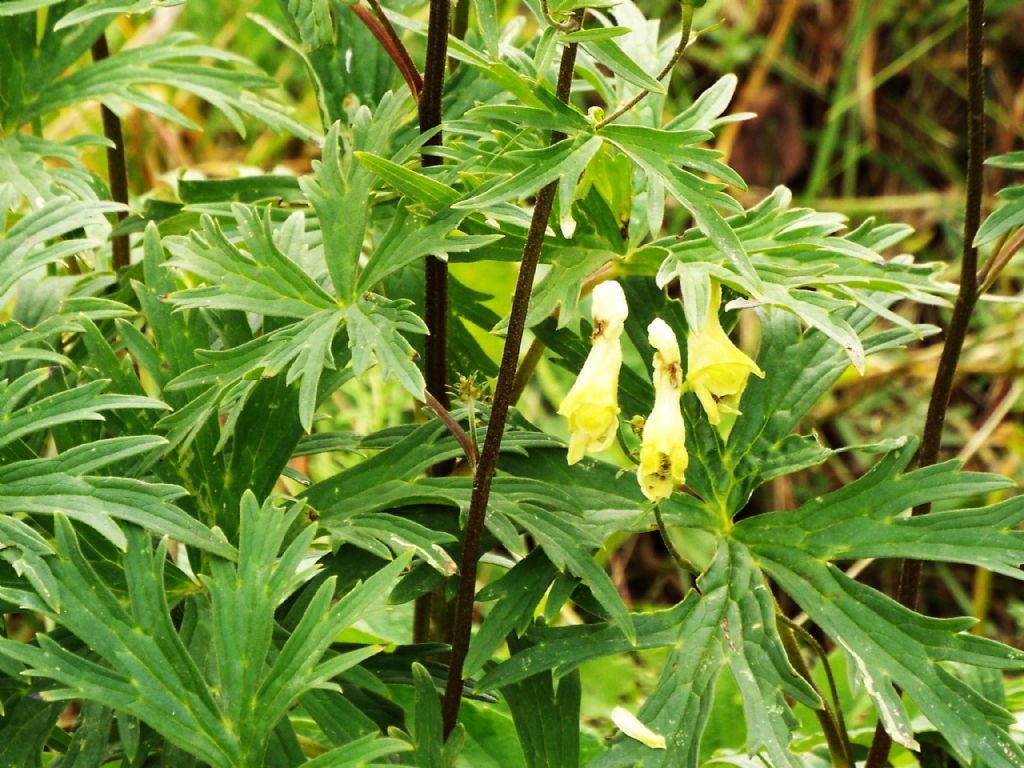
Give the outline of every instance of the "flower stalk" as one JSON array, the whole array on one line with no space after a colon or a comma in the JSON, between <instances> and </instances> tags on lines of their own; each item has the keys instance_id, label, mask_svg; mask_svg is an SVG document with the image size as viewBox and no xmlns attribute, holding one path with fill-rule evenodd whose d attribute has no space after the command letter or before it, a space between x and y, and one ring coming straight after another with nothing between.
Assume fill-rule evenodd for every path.
<instances>
[{"instance_id":1,"label":"flower stalk","mask_svg":"<svg viewBox=\"0 0 1024 768\"><path fill-rule=\"evenodd\" d=\"M554 181L543 188L538 194L525 244L511 309L489 422L474 478L469 510L463 538L463 552L460 568L459 588L453 625L452 649L442 707L443 731L446 739L457 724L463 690L463 672L471 634L477 570L486 510L508 413L534 278L539 261L558 183ZM577 52L577 43L566 45L562 52L555 95L564 103L569 100ZM554 131L551 137L552 144L565 138L560 132ZM577 22L582 19L582 12L576 11Z\"/></svg>"}]
</instances>

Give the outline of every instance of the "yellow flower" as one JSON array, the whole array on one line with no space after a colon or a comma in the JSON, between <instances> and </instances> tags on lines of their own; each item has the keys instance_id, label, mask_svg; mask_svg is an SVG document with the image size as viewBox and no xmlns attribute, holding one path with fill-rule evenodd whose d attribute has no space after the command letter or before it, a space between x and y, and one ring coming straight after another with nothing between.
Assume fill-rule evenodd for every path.
<instances>
[{"instance_id":1,"label":"yellow flower","mask_svg":"<svg viewBox=\"0 0 1024 768\"><path fill-rule=\"evenodd\" d=\"M594 330L592 336L592 348L576 381L558 409L559 414L568 417L570 434L568 464L575 464L587 453L605 450L612 442L617 432L619 408L617 400L618 377L622 361L622 354L619 340L628 311L625 296L620 285L614 281L605 281L593 290L592 311Z\"/></svg>"},{"instance_id":2,"label":"yellow flower","mask_svg":"<svg viewBox=\"0 0 1024 768\"><path fill-rule=\"evenodd\" d=\"M698 333L690 332L687 337L688 351L687 382L696 394L705 410L712 425L719 425L722 413L739 414L736 406L745 387L750 373L763 378L765 374L753 360L732 343L721 327L718 315L721 298L721 289L719 283L713 281L709 311L703 327Z\"/></svg>"},{"instance_id":3,"label":"yellow flower","mask_svg":"<svg viewBox=\"0 0 1024 768\"><path fill-rule=\"evenodd\" d=\"M685 427L680 408L682 380L681 358L677 340L670 327L660 319L655 319L648 328L649 342L655 348L654 369L655 405L644 426L637 477L642 491L649 500L656 501L670 497L677 484L684 482L688 456L685 446Z\"/></svg>"}]
</instances>

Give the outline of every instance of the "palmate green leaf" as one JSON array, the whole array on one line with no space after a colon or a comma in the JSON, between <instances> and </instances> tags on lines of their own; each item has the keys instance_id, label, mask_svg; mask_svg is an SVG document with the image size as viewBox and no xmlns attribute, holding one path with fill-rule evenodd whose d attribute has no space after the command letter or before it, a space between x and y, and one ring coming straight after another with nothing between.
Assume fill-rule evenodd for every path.
<instances>
[{"instance_id":1,"label":"palmate green leaf","mask_svg":"<svg viewBox=\"0 0 1024 768\"><path fill-rule=\"evenodd\" d=\"M347 322L354 375L360 376L375 363L379 363L385 379L394 378L413 398L422 399L425 383L421 372L414 362L414 350L402 332L427 333L427 328L422 319L408 308L412 302L389 300L374 294L367 294L348 307L345 316Z\"/></svg>"},{"instance_id":2,"label":"palmate green leaf","mask_svg":"<svg viewBox=\"0 0 1024 768\"><path fill-rule=\"evenodd\" d=\"M748 748L751 753L764 751L775 765L802 766L789 749L790 736L797 723L789 708L787 697L813 708L821 705L817 695L791 668L775 626L775 605L762 574L744 545L723 539L711 568L699 579L699 591L691 591L682 603L669 610L633 616L638 636L634 644L613 624L554 628L535 627L526 634L532 644L486 674L477 685L480 690L502 687L551 669L556 678L593 659L643 648L669 647L674 648L658 685L639 712L639 719L667 740L667 750L652 749L636 741L621 739L595 766L697 766L701 736L710 710L715 684L722 669L728 666L742 694L748 726Z\"/></svg>"},{"instance_id":3,"label":"palmate green leaf","mask_svg":"<svg viewBox=\"0 0 1024 768\"><path fill-rule=\"evenodd\" d=\"M349 127L335 122L327 133L321 161L313 164L314 174L300 179L300 186L316 212L320 227L326 266L337 296L348 303L356 296L359 263L371 211L373 174L356 159L357 152L378 156L387 149L395 132L405 117L405 98L389 93L382 99L372 115L367 107L359 107ZM345 216L339 216L338 211L345 211Z\"/></svg>"},{"instance_id":4,"label":"palmate green leaf","mask_svg":"<svg viewBox=\"0 0 1024 768\"><path fill-rule=\"evenodd\" d=\"M383 762L374 762L381 758L411 750L413 746L399 739L379 737L375 734L369 734L340 747L331 750L302 764L306 768L365 768L371 766L388 764Z\"/></svg>"},{"instance_id":5,"label":"palmate green leaf","mask_svg":"<svg viewBox=\"0 0 1024 768\"><path fill-rule=\"evenodd\" d=\"M161 438L141 436L109 439L74 447L55 457L11 462L0 468L0 513L45 515L62 514L89 525L121 549L127 546L124 529L120 523L132 523L160 535L169 535L182 542L225 556L233 556L234 549L224 540L173 503L186 492L177 486L150 483L128 478L93 475L94 471L131 457L150 452L165 445Z\"/></svg>"},{"instance_id":6,"label":"palmate green leaf","mask_svg":"<svg viewBox=\"0 0 1024 768\"><path fill-rule=\"evenodd\" d=\"M81 696L134 715L153 724L156 730L217 768L237 765L237 749L218 715L215 701L173 628L162 589L163 548L156 557L146 535L133 534L126 570L132 602L127 607L121 604L85 558L69 522L57 518L57 546L62 555L51 564L62 585L59 608L51 617L88 643L102 657L117 660L115 669L76 655L42 634L34 644L6 640L0 641L0 653L27 663L33 676L48 677L67 687L47 694L52 700Z\"/></svg>"},{"instance_id":7,"label":"palmate green leaf","mask_svg":"<svg viewBox=\"0 0 1024 768\"><path fill-rule=\"evenodd\" d=\"M549 147L507 153L503 159L509 162L514 162L522 168L510 177L485 186L454 204L453 208L464 210L477 210L513 200L521 199L535 193L542 187L568 173L580 174L588 161L593 158L602 144L601 137L583 135L567 138Z\"/></svg>"},{"instance_id":8,"label":"palmate green leaf","mask_svg":"<svg viewBox=\"0 0 1024 768\"><path fill-rule=\"evenodd\" d=\"M210 217L203 216L200 229L187 238L170 237L165 244L174 257L168 264L190 272L209 282L210 286L177 291L168 298L178 307L206 307L238 310L276 317L304 318L314 313L337 308L337 301L325 291L288 255L284 253L275 241L268 215L260 216L252 207L233 204L232 209L246 249L242 249L228 239L219 225ZM301 222L303 214L296 212L289 221ZM302 243L296 243L293 248L302 249Z\"/></svg>"},{"instance_id":9,"label":"palmate green leaf","mask_svg":"<svg viewBox=\"0 0 1024 768\"><path fill-rule=\"evenodd\" d=\"M97 18L103 18L125 14L135 14L144 13L155 7L167 7L181 4L185 0L93 0L93 1L72 10L60 18L54 26L57 31L69 27L87 22Z\"/></svg>"},{"instance_id":10,"label":"palmate green leaf","mask_svg":"<svg viewBox=\"0 0 1024 768\"><path fill-rule=\"evenodd\" d=\"M907 509L935 500L950 501L961 498L979 497L1013 487L1013 482L999 475L959 472L959 462L951 461L905 473L917 449L917 441L908 441L901 450L890 453L862 477L838 491L808 503L793 512L764 514L740 524L738 530L762 543L785 543L824 560L896 557L969 563L1024 580L1024 532L1014 530L1024 516L1024 497L1019 496L987 507L936 512L914 518L902 516Z\"/></svg>"},{"instance_id":11,"label":"palmate green leaf","mask_svg":"<svg viewBox=\"0 0 1024 768\"><path fill-rule=\"evenodd\" d=\"M667 750L652 749L629 739L620 740L613 749L593 765L603 767L640 765L697 767L701 735L706 724L716 681L723 667L728 666L742 694L747 722L748 748L751 754L764 750L774 766L803 766L802 762L788 750L789 737L796 723L785 697L789 696L810 707L820 706L816 693L790 667L774 624L774 604L763 577L744 546L723 540L711 568L699 579L700 596L691 593L678 610L687 608L676 627L675 648L657 687L638 713L641 721L666 738Z\"/></svg>"},{"instance_id":12,"label":"palmate green leaf","mask_svg":"<svg viewBox=\"0 0 1024 768\"><path fill-rule=\"evenodd\" d=\"M409 559L408 554L399 557L331 607L335 579L327 579L316 592L302 617L269 668L245 660L266 660L270 654L276 606L309 576L301 573L315 529L311 528L292 540L278 560L277 553L292 522L302 509L298 504L285 516L275 511L269 503L261 510L252 495L245 495L242 502L238 574L229 563L219 562L206 582L211 594L218 664L223 695L221 700L227 721L235 723L241 748L258 756L270 732L299 694L313 685L321 685L342 670L337 657L317 666L336 635L353 621L382 604ZM372 647L359 652L367 656L380 650Z\"/></svg>"},{"instance_id":13,"label":"palmate green leaf","mask_svg":"<svg viewBox=\"0 0 1024 768\"><path fill-rule=\"evenodd\" d=\"M359 288L364 291L371 290L389 276L411 264L420 262L425 255L434 255L444 259L448 254L474 251L502 239L500 234L465 235L457 229L470 211L444 209L424 221L414 216L404 207L399 209L387 230L369 257L367 264L359 279Z\"/></svg>"},{"instance_id":14,"label":"palmate green leaf","mask_svg":"<svg viewBox=\"0 0 1024 768\"><path fill-rule=\"evenodd\" d=\"M0 210L15 210L26 200L32 208L38 208L57 195L66 195L83 200L94 200L98 198L94 177L82 162L77 147L88 144L102 144L106 141L100 137L84 136L68 142L58 142L22 133L15 133L0 140ZM55 167L48 165L47 160L59 160L61 165Z\"/></svg>"},{"instance_id":15,"label":"palmate green leaf","mask_svg":"<svg viewBox=\"0 0 1024 768\"><path fill-rule=\"evenodd\" d=\"M598 62L626 81L656 94L665 93L665 88L661 83L635 63L613 40L606 37L595 39L591 38L579 41L584 50Z\"/></svg>"},{"instance_id":16,"label":"palmate green leaf","mask_svg":"<svg viewBox=\"0 0 1024 768\"><path fill-rule=\"evenodd\" d=\"M792 549L765 547L758 547L757 557L769 575L836 641L853 664L879 712L880 719L893 740L913 750L917 746L908 716L893 687L898 685L952 745L962 760L978 759L985 765L1000 768L1020 765L1024 754L1004 730L1011 716L964 684L936 662L952 661L999 669L1024 669L1024 654L997 643L964 632L975 622L971 619L934 620L912 612L878 592L847 578L838 568Z\"/></svg>"},{"instance_id":17,"label":"palmate green leaf","mask_svg":"<svg viewBox=\"0 0 1024 768\"><path fill-rule=\"evenodd\" d=\"M210 660L198 663L170 619L162 571L167 560L166 542L154 549L149 536L134 528L128 529L130 545L123 561L129 600L122 603L85 558L69 523L57 518L57 557L48 558L61 584L60 603L43 611L83 641L101 660L87 660L40 634L36 644L0 640L0 653L29 665L31 675L49 678L67 687L46 693L48 699L82 698L95 701L137 717L178 747L216 768L238 768L261 764L272 734L291 704L309 689L331 685L331 678L381 649L372 646L347 654L324 657L338 633L382 604L410 558L404 554L331 605L336 582L324 579L303 616L279 648L275 640L275 613L280 602L312 576L307 560L313 528L299 535L278 555L285 536L302 507L298 504L285 514L268 502L261 508L250 494L242 502L240 544L237 567L219 559L211 562L211 574L203 579L212 603Z\"/></svg>"},{"instance_id":18,"label":"palmate green leaf","mask_svg":"<svg viewBox=\"0 0 1024 768\"><path fill-rule=\"evenodd\" d=\"M556 690L554 677L551 673L534 675L503 688L502 692L512 714L528 768L577 768L580 764L580 740L579 727L581 696L580 676L577 669L560 677ZM530 647L528 643L510 638L509 645L511 653Z\"/></svg>"},{"instance_id":19,"label":"palmate green leaf","mask_svg":"<svg viewBox=\"0 0 1024 768\"><path fill-rule=\"evenodd\" d=\"M172 392L204 387L203 391L173 413L160 420L156 427L166 429L172 445L189 444L210 417L221 410L227 411L228 415L215 450L220 450L234 433L239 417L261 380L284 374L287 386L299 380L299 416L302 427L309 432L318 401L319 386L324 370L336 368L333 345L339 327L346 317L341 309L321 311L229 350L196 352L200 364L167 383L167 389Z\"/></svg>"},{"instance_id":20,"label":"palmate green leaf","mask_svg":"<svg viewBox=\"0 0 1024 768\"><path fill-rule=\"evenodd\" d=\"M57 196L41 207L24 216L0 238L0 295L6 294L19 280L40 268L73 256L88 248L99 246L101 241L89 238L63 238L89 225L107 226L103 215L124 209L120 204L91 200L73 200L65 196Z\"/></svg>"},{"instance_id":21,"label":"palmate green leaf","mask_svg":"<svg viewBox=\"0 0 1024 768\"><path fill-rule=\"evenodd\" d=\"M734 536L748 545L769 575L828 633L855 665L885 727L896 742L913 749L916 744L908 715L893 687L902 688L965 761L973 757L990 766L1016 766L1024 756L1004 732L1007 715L936 663L950 661L1000 669L1024 669L1024 654L997 643L963 633L973 623L971 619L934 620L912 612L873 589L856 583L827 562L832 557L841 559L874 556L898 556L976 563L1019 578L1018 564L1024 560L1021 535L1009 528L1024 517L1021 504L1014 500L982 509L941 512L915 519L902 517L904 511L920 503L984 494L1009 485L1003 477L956 472L955 463L941 464L901 475L917 448L912 444L892 454L858 481L790 513L772 513L743 521L736 526ZM985 533L964 537L963 530L970 523L973 531Z\"/></svg>"},{"instance_id":22,"label":"palmate green leaf","mask_svg":"<svg viewBox=\"0 0 1024 768\"><path fill-rule=\"evenodd\" d=\"M953 286L938 282L935 264L916 264L906 256L885 260L876 252L896 245L910 233L909 228L897 225L876 225L872 219L842 237L837 234L845 225L844 217L790 207L791 193L781 186L755 207L726 221L750 256L751 265L764 283L758 288L744 273L721 257L718 243L695 230L680 239L657 241L649 251L651 260L661 259L657 280L659 285L693 280L695 272L711 277L750 297L753 304L779 306L844 346L858 370L863 365L864 349L855 330L844 319L844 310L854 306L866 306L876 314L915 334L920 332L915 325L888 308L894 298L907 298L924 303L941 304L954 292ZM670 252L667 258L657 251L664 246Z\"/></svg>"},{"instance_id":23,"label":"palmate green leaf","mask_svg":"<svg viewBox=\"0 0 1024 768\"><path fill-rule=\"evenodd\" d=\"M189 35L175 33L156 43L121 50L101 61L95 62L53 82L35 83L41 87L21 109L18 118L22 124L64 107L91 99L97 99L117 109L122 102L197 131L201 128L171 105L152 96L139 87L146 85L164 85L188 91L210 103L223 113L242 136L246 135L242 115L255 111L249 106L260 102L251 100L252 92L275 87L277 82L261 74L203 65L194 62L205 59L224 63L245 64L245 59L222 49L193 44ZM286 116L279 107L277 113L256 108L262 120L270 119L272 126L285 130L297 129L298 135L307 135L307 131Z\"/></svg>"},{"instance_id":24,"label":"palmate green leaf","mask_svg":"<svg viewBox=\"0 0 1024 768\"><path fill-rule=\"evenodd\" d=\"M669 163L659 154L636 142L626 142L609 138L620 149L642 167L649 177L656 177L664 186L691 214L700 229L714 246L723 254L742 277L747 280L752 291L759 292L762 287L761 279L752 264L749 256L737 234L718 211L715 206L735 210L738 205L735 200L722 192L722 186L702 179Z\"/></svg>"}]
</instances>

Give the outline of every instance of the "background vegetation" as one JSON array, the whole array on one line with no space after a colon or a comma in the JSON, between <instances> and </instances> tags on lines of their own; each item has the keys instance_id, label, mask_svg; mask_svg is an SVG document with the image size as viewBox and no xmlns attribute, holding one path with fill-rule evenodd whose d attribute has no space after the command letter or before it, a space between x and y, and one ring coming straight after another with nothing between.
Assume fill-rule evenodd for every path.
<instances>
[{"instance_id":1,"label":"background vegetation","mask_svg":"<svg viewBox=\"0 0 1024 768\"><path fill-rule=\"evenodd\" d=\"M948 263L947 278L955 280L962 243L967 148L964 34L966 0L850 2L783 0L710 0L695 13L694 28L710 28L689 48L666 97L666 113L679 114L726 72L735 72L740 86L728 112L754 112L757 118L724 126L712 143L750 186L734 193L748 207L782 183L802 205L849 215L853 227L871 216L881 223L909 223L916 231L901 247L919 261ZM187 30L209 47L196 52L205 61L225 50L247 57L274 82L238 81L227 84L219 100L200 88L154 86L143 93L175 110L183 120L125 105L123 124L132 215L123 226L143 230L141 213L161 218L161 236L184 234L195 220L165 216L162 207L180 199L202 207L205 180L237 180L260 174L309 175L321 150L298 126L320 125L322 112L300 59L268 31L286 24L277 0L229 3L191 0L146 14L118 16L106 32L110 49L119 52ZM1005 269L972 320L947 420L942 457L959 456L971 470L994 472L1024 483L1024 334L1019 305L1024 269L1019 260ZM864 376L848 371L802 422L828 446L862 445L921 431L942 339L933 337L870 357ZM984 52L988 156L1024 149L1024 8L1014 0L988 2ZM1024 650L1024 602L1017 581L970 565L928 564L922 589L924 612L938 617L972 616L980 620L975 631ZM658 649L641 654L623 654L584 664L581 671L584 754L615 731L608 714L619 704L634 712L656 683L669 651ZM599 554L626 606L637 609L673 606L692 586L653 532L621 534ZM370 369L339 387L315 432L362 435L423 421L401 380ZM831 457L817 471L778 478L757 490L750 511L791 509L861 477L878 459L872 454L846 450ZM509 737L508 716L469 702L465 716L473 722L461 759L471 767L523 765L520 747ZM351 104L376 102L383 90L404 88L400 74L354 13L345 26L360 67ZM553 413L572 383L574 374L544 355L518 407L526 418L549 433L568 436L564 422ZM480 261L453 266L452 273L462 285L486 290L482 321L507 315L516 278L514 264ZM337 608L333 620L352 642L410 643L414 610L410 601L355 624ZM64 107L55 101L44 126L38 114L25 117L26 130L56 142L105 131L95 102ZM358 455L310 452L294 459L276 488L293 494L358 462ZM745 735L735 727L741 700L733 685L721 685L704 741L705 755L718 748L742 751ZM875 718L868 696L849 687L842 656L833 654L833 666L851 731L870 735ZM844 562L860 580L894 594L896 571L888 563ZM894 309L913 323L946 325L947 309L906 301ZM252 108L231 90L257 87L294 110L287 119L270 104ZM984 211L996 207L995 192L1013 181L1013 171L993 166L986 171ZM653 0L641 9L667 29L679 26L679 4ZM8 619L8 637L29 637L46 622L25 612ZM107 179L107 154L98 143L83 150L83 169ZM473 338L497 367L501 340L469 327ZM1008 677L1007 708L1024 713L1024 680ZM921 765L950 765L937 735L934 750L925 742ZM464 381L460 401L487 400L488 384ZM413 713L417 686L396 684L390 694ZM668 204L665 231L681 231L688 220L685 210ZM426 20L421 3L400 0L387 7ZM498 0L497 17L507 21L522 10L513 2ZM818 724L811 715L798 732L798 738L817 739ZM259 533L269 541L284 540L287 522ZM63 715L67 727L91 713L71 707ZM242 516L263 521L256 500L249 499ZM909 751L895 751L895 764L913 765ZM991 489L989 504L1016 491ZM142 559L161 556L139 540ZM270 547L249 529L250 547ZM782 598L781 610L795 617L800 611ZM75 535L57 526L53 534L68 541ZM420 62L423 51L410 41L412 57ZM294 189L274 190L287 202ZM579 621L567 606L561 619ZM282 596L297 585L279 584Z\"/></svg>"}]
</instances>

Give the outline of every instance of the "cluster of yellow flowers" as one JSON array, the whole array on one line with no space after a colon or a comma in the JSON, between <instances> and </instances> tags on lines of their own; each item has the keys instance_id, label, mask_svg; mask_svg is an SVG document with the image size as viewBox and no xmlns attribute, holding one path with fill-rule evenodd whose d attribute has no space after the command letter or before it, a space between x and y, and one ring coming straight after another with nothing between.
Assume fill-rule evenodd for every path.
<instances>
[{"instance_id":1,"label":"cluster of yellow flowers","mask_svg":"<svg viewBox=\"0 0 1024 768\"><path fill-rule=\"evenodd\" d=\"M722 329L718 316L721 299L721 286L713 282L709 309L703 327L689 332L687 338L687 371L684 377L679 346L673 330L658 317L648 326L648 340L655 351L653 362L654 371L655 405L644 425L637 477L644 496L653 501L668 498L676 486L683 483L689 456L685 447L685 426L679 404L684 383L693 389L713 426L720 423L722 413L738 414L736 407L750 373L763 378L764 374L752 359L735 346ZM560 406L559 413L568 418L570 433L568 463L575 464L586 454L606 449L614 440L618 427L618 379L622 361L620 338L628 312L625 296L617 281L606 281L594 289L592 307L594 326L591 351L574 385Z\"/></svg>"}]
</instances>

